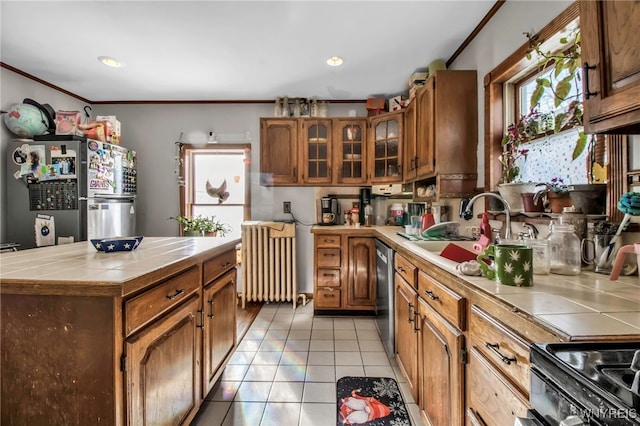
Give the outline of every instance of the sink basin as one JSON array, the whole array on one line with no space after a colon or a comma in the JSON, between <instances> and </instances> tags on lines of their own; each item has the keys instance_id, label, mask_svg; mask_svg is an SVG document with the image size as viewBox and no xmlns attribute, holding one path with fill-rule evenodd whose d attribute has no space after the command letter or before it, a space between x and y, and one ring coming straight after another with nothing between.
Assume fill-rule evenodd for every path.
<instances>
[{"instance_id":1,"label":"sink basin","mask_svg":"<svg viewBox=\"0 0 640 426\"><path fill-rule=\"evenodd\" d=\"M444 248L450 244L454 244L465 249L473 252L473 245L477 241L433 241L422 240L418 241L412 241L411 244L428 251L440 254Z\"/></svg>"}]
</instances>

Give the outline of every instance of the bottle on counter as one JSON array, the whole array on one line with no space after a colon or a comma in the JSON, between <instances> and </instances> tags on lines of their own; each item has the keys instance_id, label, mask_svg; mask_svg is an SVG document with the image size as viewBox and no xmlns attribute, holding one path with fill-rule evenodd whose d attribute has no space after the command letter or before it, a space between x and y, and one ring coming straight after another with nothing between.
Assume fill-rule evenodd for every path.
<instances>
[{"instance_id":1,"label":"bottle on counter","mask_svg":"<svg viewBox=\"0 0 640 426\"><path fill-rule=\"evenodd\" d=\"M367 227L371 227L373 223L373 208L371 205L367 204L364 209L364 225Z\"/></svg>"}]
</instances>

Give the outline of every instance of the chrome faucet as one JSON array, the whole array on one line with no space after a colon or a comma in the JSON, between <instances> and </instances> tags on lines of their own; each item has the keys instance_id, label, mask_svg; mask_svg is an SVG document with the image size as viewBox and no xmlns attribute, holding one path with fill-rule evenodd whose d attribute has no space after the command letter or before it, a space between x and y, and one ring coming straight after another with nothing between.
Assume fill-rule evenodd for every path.
<instances>
[{"instance_id":1,"label":"chrome faucet","mask_svg":"<svg viewBox=\"0 0 640 426\"><path fill-rule=\"evenodd\" d=\"M501 196L497 194L489 192L483 192L472 197L466 205L466 208L461 216L466 220L470 220L473 216L473 205L475 201L479 198L486 196L493 197L501 201L504 207L505 219L505 224L504 239L511 239L512 232L511 227L511 208L508 202Z\"/></svg>"}]
</instances>

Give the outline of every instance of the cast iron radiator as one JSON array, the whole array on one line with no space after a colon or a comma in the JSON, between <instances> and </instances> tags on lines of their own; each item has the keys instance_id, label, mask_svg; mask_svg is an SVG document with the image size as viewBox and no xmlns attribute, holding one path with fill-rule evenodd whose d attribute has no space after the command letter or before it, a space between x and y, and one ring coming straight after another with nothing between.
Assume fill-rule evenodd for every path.
<instances>
[{"instance_id":1,"label":"cast iron radiator","mask_svg":"<svg viewBox=\"0 0 640 426\"><path fill-rule=\"evenodd\" d=\"M258 222L245 222L241 225L242 257L242 307L244 308L247 301L254 302L292 302L295 310L298 297L302 297L306 303L306 296L298 293L298 285L296 255L296 228L294 223L272 222L260 221Z\"/></svg>"}]
</instances>

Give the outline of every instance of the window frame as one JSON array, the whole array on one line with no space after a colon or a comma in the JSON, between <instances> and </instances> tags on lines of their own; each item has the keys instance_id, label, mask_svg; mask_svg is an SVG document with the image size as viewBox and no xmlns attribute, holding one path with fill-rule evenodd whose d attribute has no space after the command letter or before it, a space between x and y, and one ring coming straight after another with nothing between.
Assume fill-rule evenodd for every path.
<instances>
[{"instance_id":1,"label":"window frame","mask_svg":"<svg viewBox=\"0 0 640 426\"><path fill-rule=\"evenodd\" d=\"M528 40L506 59L484 77L484 87L485 91L484 102L485 117L484 124L484 174L485 180L484 187L487 192L496 189L501 177L501 164L497 159L502 152L501 142L507 125L516 120L510 119L517 114L513 96L508 96L507 91L514 88L514 81L518 81L531 74L531 70L536 68L536 58L527 59L527 53L530 47ZM560 46L561 31L569 30L579 26L579 8L578 3L574 2L533 37L540 42L542 51L551 50L552 46Z\"/></svg>"},{"instance_id":2,"label":"window frame","mask_svg":"<svg viewBox=\"0 0 640 426\"><path fill-rule=\"evenodd\" d=\"M235 151L243 150L245 157L245 172L245 201L243 205L243 221L247 221L251 220L251 186L250 182L251 160L251 144L179 144L180 158L180 176L184 177L184 182L180 186L179 196L180 210L180 215L187 216L191 216L193 206L197 204L193 200L191 183L194 171L190 166L190 162L194 152L221 151Z\"/></svg>"}]
</instances>

